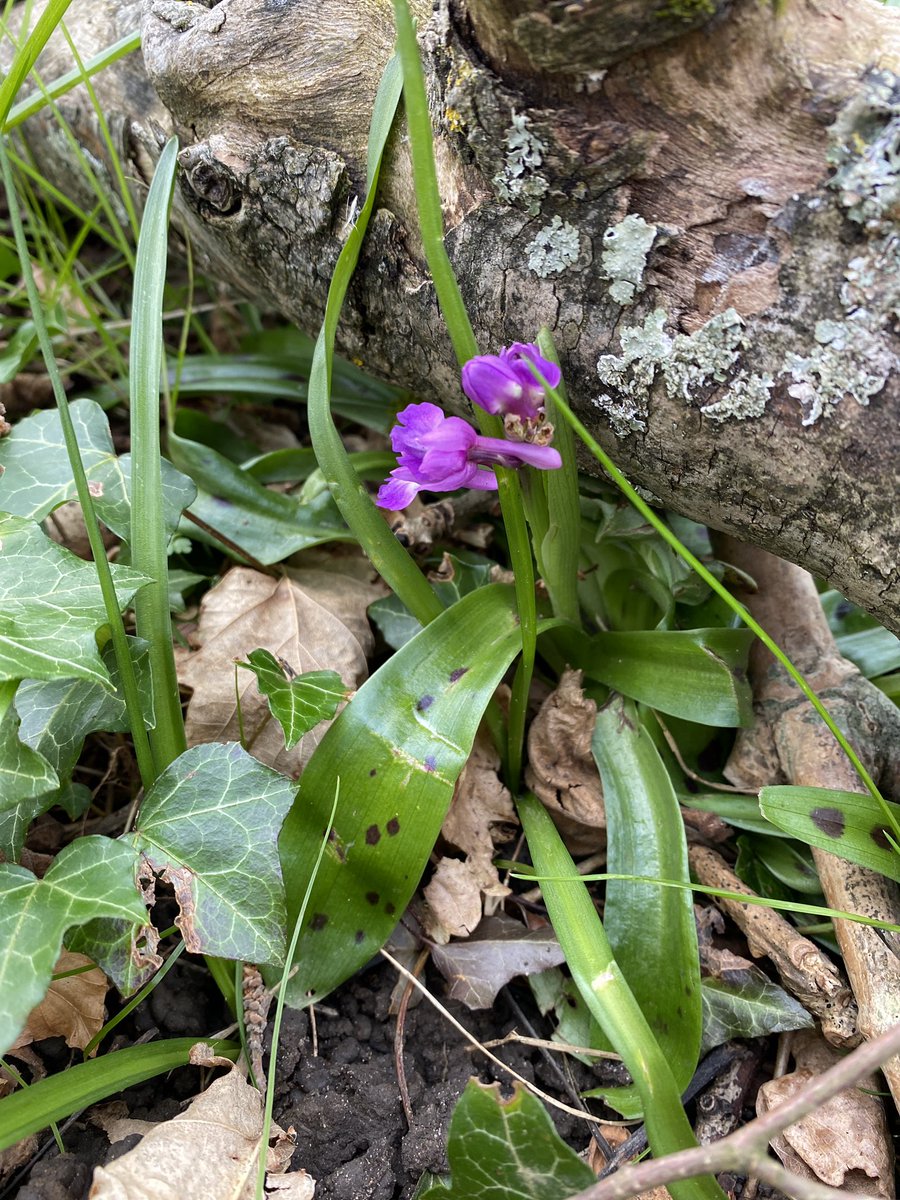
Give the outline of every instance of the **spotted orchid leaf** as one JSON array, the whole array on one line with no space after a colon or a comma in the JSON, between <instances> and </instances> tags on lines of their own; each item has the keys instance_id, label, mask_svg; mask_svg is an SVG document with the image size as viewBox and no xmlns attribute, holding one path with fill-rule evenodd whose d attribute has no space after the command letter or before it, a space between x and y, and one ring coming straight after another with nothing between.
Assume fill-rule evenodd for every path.
<instances>
[{"instance_id":1,"label":"spotted orchid leaf","mask_svg":"<svg viewBox=\"0 0 900 1200\"><path fill-rule=\"evenodd\" d=\"M900 882L900 855L891 847L885 814L878 802L869 794L796 786L770 786L760 790L759 801L763 816L784 832L814 847L828 851ZM900 820L900 805L889 804L896 819Z\"/></svg>"},{"instance_id":2,"label":"spotted orchid leaf","mask_svg":"<svg viewBox=\"0 0 900 1200\"><path fill-rule=\"evenodd\" d=\"M329 844L313 886L299 940L288 997L298 1007L320 998L356 971L384 943L413 894L435 842L486 705L521 644L512 588L494 584L469 594L429 624L381 667L360 689L327 732L301 776L298 797L285 822L280 843L290 927L300 907L339 786L339 801Z\"/></svg>"}]
</instances>

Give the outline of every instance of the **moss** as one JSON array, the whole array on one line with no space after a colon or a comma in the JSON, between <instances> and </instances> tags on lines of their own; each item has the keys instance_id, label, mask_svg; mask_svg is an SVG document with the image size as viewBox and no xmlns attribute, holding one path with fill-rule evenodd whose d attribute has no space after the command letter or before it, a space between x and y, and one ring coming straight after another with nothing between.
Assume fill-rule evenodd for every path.
<instances>
[{"instance_id":1,"label":"moss","mask_svg":"<svg viewBox=\"0 0 900 1200\"><path fill-rule=\"evenodd\" d=\"M674 20L687 22L692 22L705 16L712 16L716 10L715 0L665 0L667 1L652 13L654 18L660 20Z\"/></svg>"},{"instance_id":2,"label":"moss","mask_svg":"<svg viewBox=\"0 0 900 1200\"><path fill-rule=\"evenodd\" d=\"M609 288L610 297L623 306L631 304L638 293L644 290L643 277L648 255L658 232L657 226L650 224L637 214L629 214L620 222L606 229L603 235L603 247L601 258L603 271L611 281Z\"/></svg>"},{"instance_id":3,"label":"moss","mask_svg":"<svg viewBox=\"0 0 900 1200\"><path fill-rule=\"evenodd\" d=\"M772 378L742 370L734 372L745 344L742 319L733 308L715 316L693 334L670 335L665 332L666 314L663 309L657 309L646 317L642 326L625 329L621 335L621 356L605 355L598 360L598 375L609 390L601 394L593 403L607 415L614 432L620 437L645 430L652 388L658 378L662 380L667 396L682 399L688 405L696 405L704 415L714 420L755 418L764 413L772 385ZM705 388L728 383L727 394L714 402L702 404L700 394Z\"/></svg>"},{"instance_id":4,"label":"moss","mask_svg":"<svg viewBox=\"0 0 900 1200\"><path fill-rule=\"evenodd\" d=\"M551 222L544 226L528 246L528 267L543 278L562 271L577 261L580 250L580 241L578 232L569 222L563 222L559 215L555 215Z\"/></svg>"}]
</instances>

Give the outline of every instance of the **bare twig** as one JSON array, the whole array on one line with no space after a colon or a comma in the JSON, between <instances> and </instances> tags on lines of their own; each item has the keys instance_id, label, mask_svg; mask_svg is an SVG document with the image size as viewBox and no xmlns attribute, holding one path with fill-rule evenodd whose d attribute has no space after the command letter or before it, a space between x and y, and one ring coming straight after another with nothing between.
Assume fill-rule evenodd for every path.
<instances>
[{"instance_id":1,"label":"bare twig","mask_svg":"<svg viewBox=\"0 0 900 1200\"><path fill-rule=\"evenodd\" d=\"M856 1024L857 1006L843 973L819 947L803 936L778 912L767 907L714 896L714 903L722 908L746 935L750 952L755 958L766 954L772 961L784 985L805 1007L822 1021L824 1035L833 1045L854 1046L861 1040ZM689 846L689 859L692 872L700 883L732 892L755 896L718 853L708 847Z\"/></svg>"},{"instance_id":2,"label":"bare twig","mask_svg":"<svg viewBox=\"0 0 900 1200\"><path fill-rule=\"evenodd\" d=\"M827 1187L797 1176L786 1170L768 1156L768 1146L770 1139L806 1116L839 1092L858 1083L900 1052L900 1023L878 1037L860 1046L832 1068L817 1077L791 1100L751 1122L735 1133L711 1145L678 1152L658 1160L625 1166L616 1173L578 1193L572 1200L627 1200L653 1188L703 1175L725 1171L738 1171L743 1174L753 1173L770 1185L800 1200L853 1200L859 1194Z\"/></svg>"}]
</instances>

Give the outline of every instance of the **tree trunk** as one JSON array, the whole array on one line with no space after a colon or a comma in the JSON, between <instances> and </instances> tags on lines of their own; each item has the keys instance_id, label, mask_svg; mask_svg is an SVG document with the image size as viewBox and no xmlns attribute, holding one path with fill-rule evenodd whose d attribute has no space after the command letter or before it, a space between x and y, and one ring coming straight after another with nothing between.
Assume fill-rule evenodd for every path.
<instances>
[{"instance_id":1,"label":"tree trunk","mask_svg":"<svg viewBox=\"0 0 900 1200\"><path fill-rule=\"evenodd\" d=\"M900 629L900 518L895 501L900 447L897 319L900 293L900 14L869 0L789 0L781 14L756 0L439 0L416 0L451 256L483 351L532 337L543 323L554 331L574 407L621 467L663 504L808 567L895 629ZM378 81L393 42L391 0L221 0L209 8L182 0L74 0L67 19L83 57L142 23L144 52L96 79L96 89L141 192L165 132L177 131L183 145L176 216L210 272L313 332L321 320L327 282L364 185L367 124ZM458 375L417 238L408 149L402 130L391 146L377 207L341 331L342 349L376 372L459 409ZM40 117L26 127L44 172L72 194L79 186L69 150ZM104 157L89 103L77 92L60 105L93 155ZM68 65L65 44L53 47L41 72L49 79Z\"/></svg>"}]
</instances>

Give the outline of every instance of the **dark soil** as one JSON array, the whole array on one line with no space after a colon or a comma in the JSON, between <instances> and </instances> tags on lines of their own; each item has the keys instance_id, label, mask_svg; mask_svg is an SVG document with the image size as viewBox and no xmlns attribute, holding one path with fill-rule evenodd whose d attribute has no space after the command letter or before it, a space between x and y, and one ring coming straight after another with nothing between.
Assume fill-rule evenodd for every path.
<instances>
[{"instance_id":1,"label":"dark soil","mask_svg":"<svg viewBox=\"0 0 900 1200\"><path fill-rule=\"evenodd\" d=\"M313 1055L309 1014L287 1010L282 1029L274 1116L282 1128L294 1127L298 1140L292 1166L305 1168L317 1181L316 1200L408 1200L424 1171L446 1173L446 1130L455 1104L473 1074L486 1083L498 1079L506 1088L510 1079L479 1053L426 1001L407 1011L403 1062L414 1121L410 1128L404 1115L394 1058L395 1018L387 1015L396 975L387 965L371 968L334 993L316 1013L317 1054ZM89 1109L70 1124L63 1134L68 1153L60 1157L54 1147L31 1165L29 1172L0 1197L17 1195L20 1200L79 1200L87 1195L94 1165L106 1163L132 1147L135 1137L110 1147L104 1133L91 1123ZM156 1026L162 1036L208 1035L228 1019L199 962L178 964L137 1013L134 1035ZM202 1086L195 1068L184 1068L123 1093L130 1118L158 1121L173 1117ZM502 1037L513 1028L524 1029L511 1004L531 1005L527 987L508 1000L502 994L492 1011L472 1012L452 1003L446 1006L480 1040ZM525 1078L564 1100L559 1079L539 1050L512 1043L493 1051ZM579 1151L588 1143L589 1126L556 1110L551 1114L562 1136ZM51 1069L63 1068L69 1052L60 1044L45 1043L43 1053ZM578 1088L596 1085L596 1077L576 1063L581 1075L573 1081ZM440 997L443 983L436 978L428 983Z\"/></svg>"}]
</instances>

